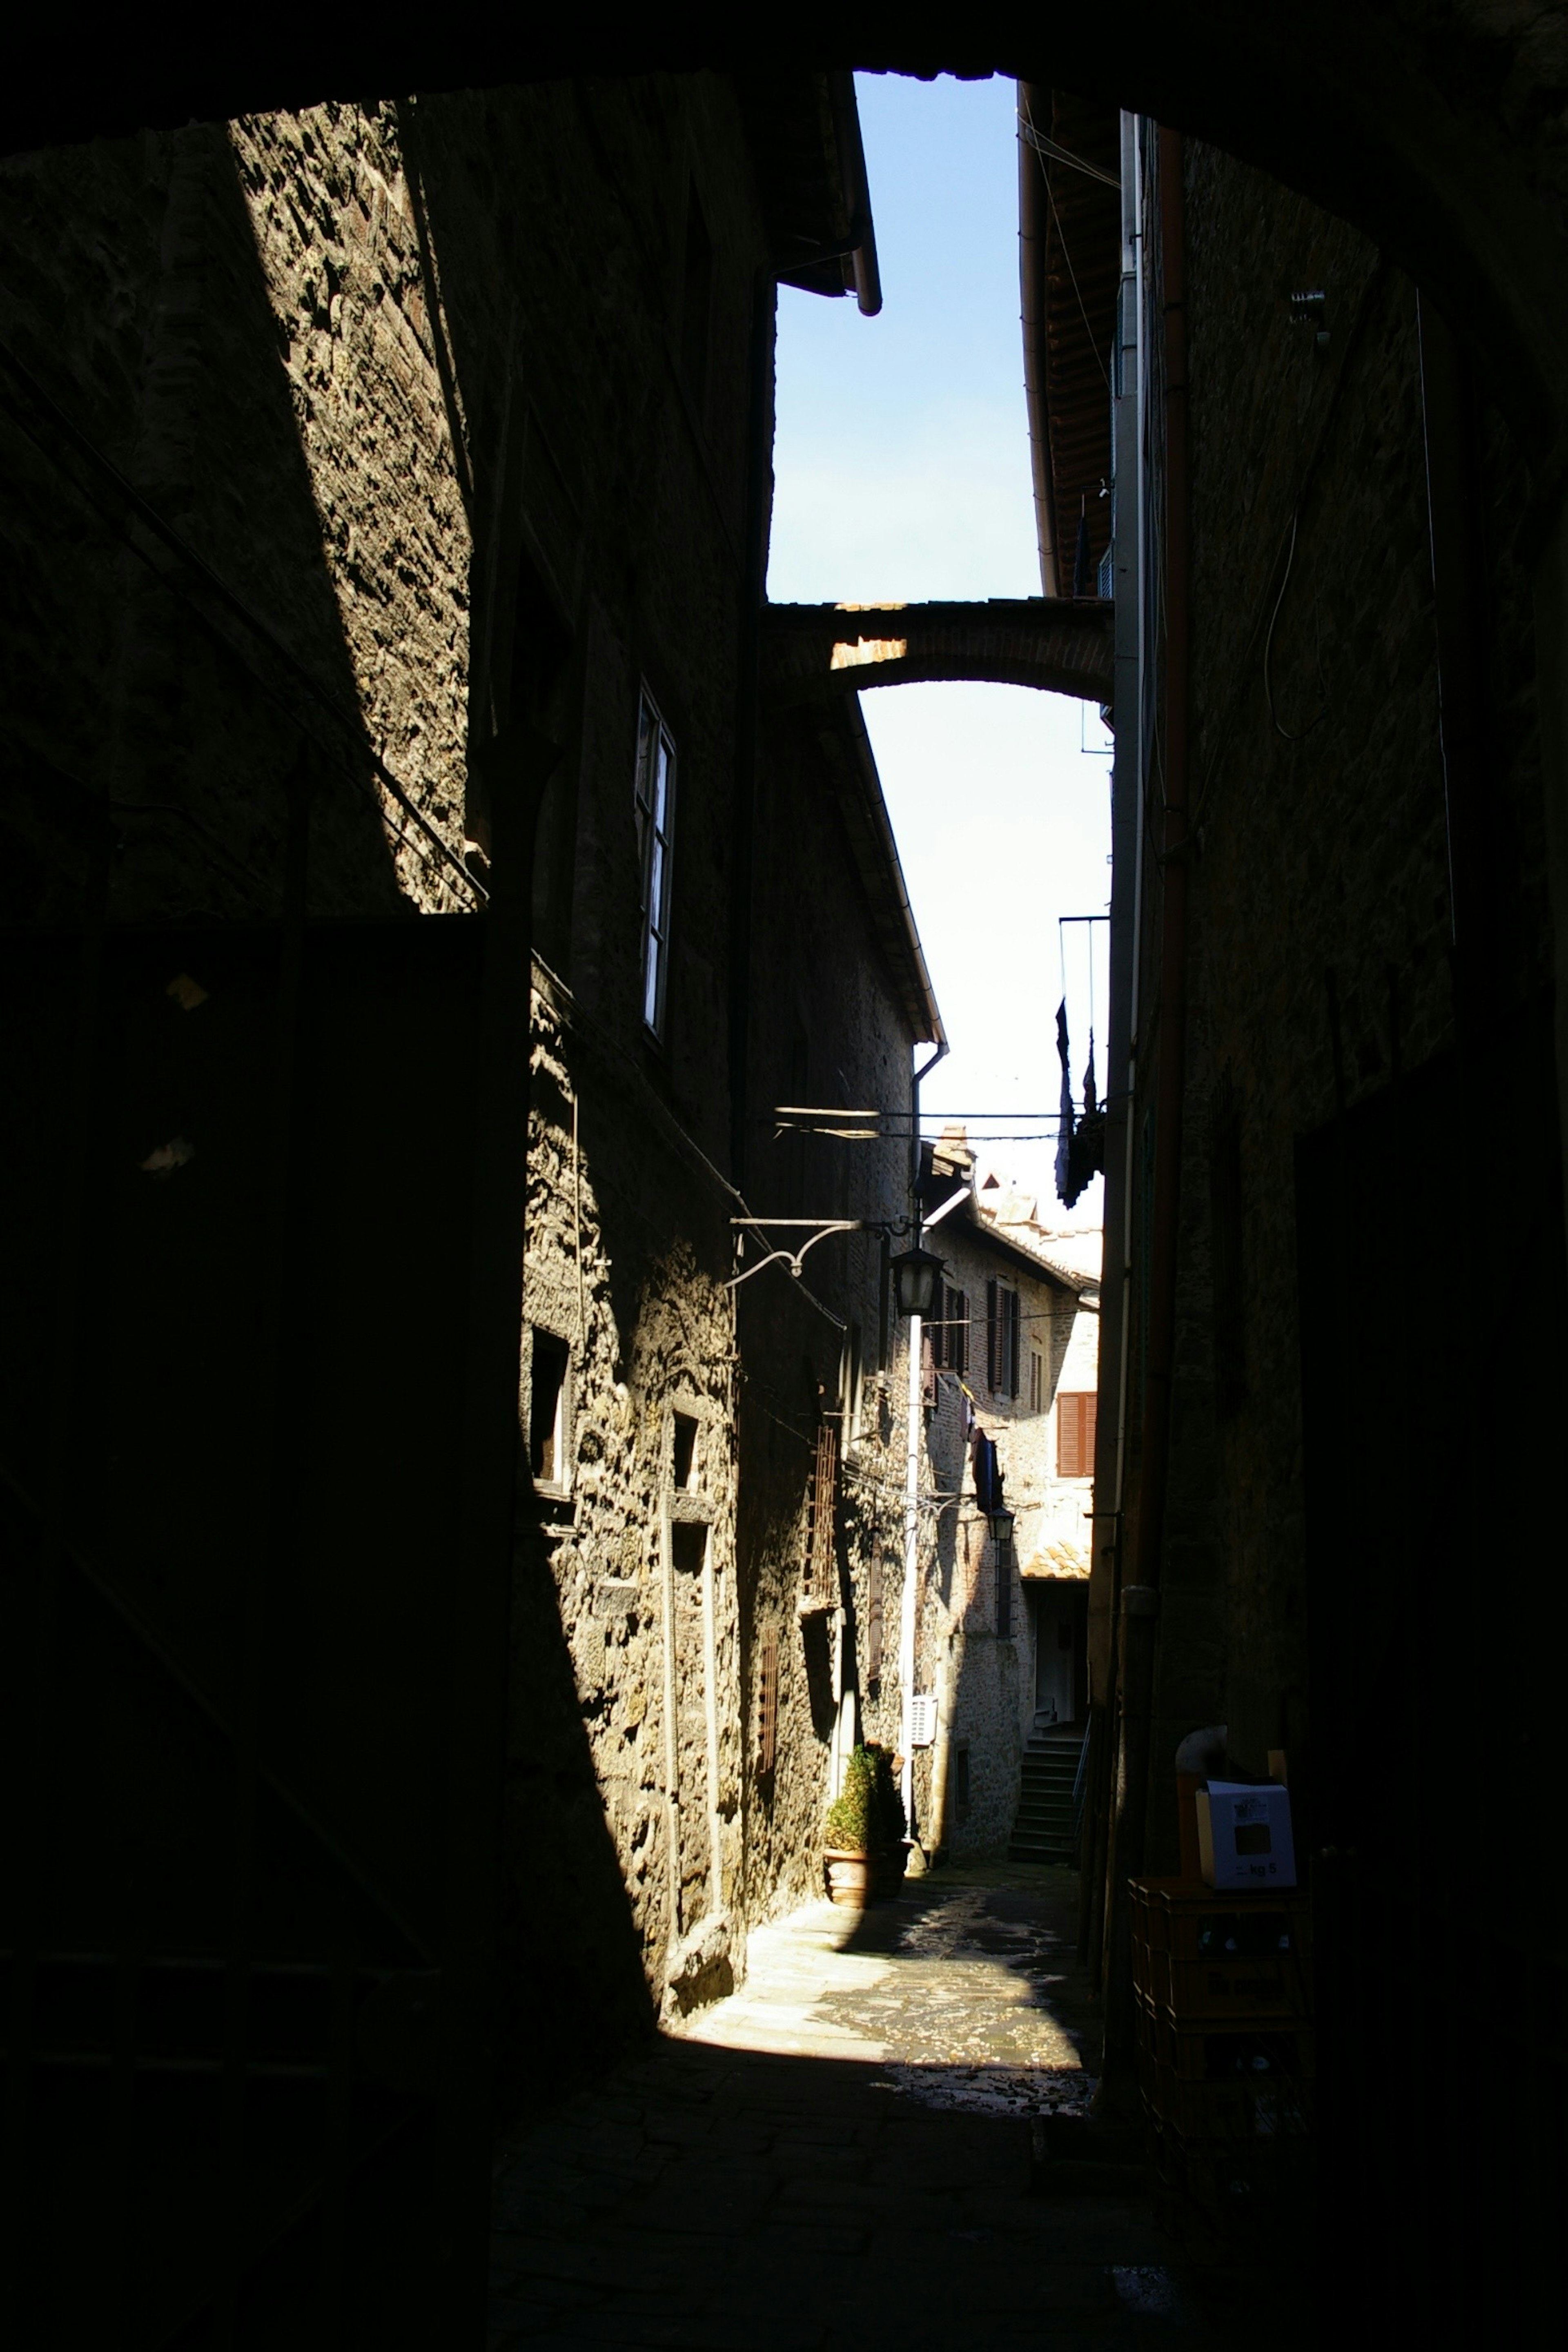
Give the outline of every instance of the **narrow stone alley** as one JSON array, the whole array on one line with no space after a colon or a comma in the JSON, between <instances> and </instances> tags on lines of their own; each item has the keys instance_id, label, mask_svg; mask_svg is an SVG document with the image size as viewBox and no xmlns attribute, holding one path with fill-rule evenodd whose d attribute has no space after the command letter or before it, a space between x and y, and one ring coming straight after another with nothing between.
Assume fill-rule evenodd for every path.
<instances>
[{"instance_id":1,"label":"narrow stone alley","mask_svg":"<svg viewBox=\"0 0 1568 2352\"><path fill-rule=\"evenodd\" d=\"M752 1934L746 1982L634 2062L506 2138L497 2164L491 2347L692 2347L692 2352L805 2352L1006 2346L1217 2347L1221 2340L1181 2277L1132 2165L1085 2166L1074 2146L1094 2084L1083 2063L1093 2045L1090 2015L1073 1957L1078 1880L1064 1869L1010 1867L928 1877L860 1916L818 1902Z\"/></svg>"}]
</instances>

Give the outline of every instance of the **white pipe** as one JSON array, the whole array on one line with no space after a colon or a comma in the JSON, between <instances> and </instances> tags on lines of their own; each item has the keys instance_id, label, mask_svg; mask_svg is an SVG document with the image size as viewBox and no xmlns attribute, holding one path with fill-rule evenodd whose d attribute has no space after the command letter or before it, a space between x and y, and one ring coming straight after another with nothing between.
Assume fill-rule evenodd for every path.
<instances>
[{"instance_id":1,"label":"white pipe","mask_svg":"<svg viewBox=\"0 0 1568 2352\"><path fill-rule=\"evenodd\" d=\"M919 1592L919 1482L922 1398L921 1318L909 1318L909 1371L904 1528L904 1568L899 1655L901 1721L900 1746L902 1757L900 1789L908 1832L912 1834L912 1711ZM911 1148L910 1189L913 1212L913 1247L921 1246L922 1228L919 1204L921 1167L920 1087L922 1080L950 1051L946 1038L942 1037L929 1061L911 1072Z\"/></svg>"},{"instance_id":2,"label":"white pipe","mask_svg":"<svg viewBox=\"0 0 1568 2352\"><path fill-rule=\"evenodd\" d=\"M916 1656L919 1563L919 1481L922 1401L921 1318L912 1315L909 1319L909 1364L907 1450L904 1518L904 1564L900 1647L902 1770L900 1786L907 1827L912 1835L912 1706ZM916 1246L920 1246L920 1227L916 1227Z\"/></svg>"}]
</instances>

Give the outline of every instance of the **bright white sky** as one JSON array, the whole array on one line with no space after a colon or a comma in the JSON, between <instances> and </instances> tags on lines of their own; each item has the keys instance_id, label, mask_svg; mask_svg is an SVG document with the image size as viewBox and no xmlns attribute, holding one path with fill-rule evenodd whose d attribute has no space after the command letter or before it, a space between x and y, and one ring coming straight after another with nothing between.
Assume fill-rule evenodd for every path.
<instances>
[{"instance_id":1,"label":"bright white sky","mask_svg":"<svg viewBox=\"0 0 1568 2352\"><path fill-rule=\"evenodd\" d=\"M884 298L881 316L865 320L855 305L780 289L776 491L768 592L774 600L820 602L1037 595L1039 592L1019 323L1015 84L857 77ZM916 917L952 1051L921 1089L927 1113L1006 1112L993 1132L1037 1132L1060 1091L1054 1033L1065 937L1075 1093L1079 1100L1089 1013L1089 926L1058 930L1058 917L1105 911L1110 893L1109 743L1092 707L1019 688L954 683L868 691L862 698ZM1038 1194L1047 1223L1100 1223L1101 1187L1097 1180L1070 1218L1054 1195L1054 1140L1000 1142L982 1158ZM1103 1089L1106 929L1093 926L1097 1075Z\"/></svg>"}]
</instances>

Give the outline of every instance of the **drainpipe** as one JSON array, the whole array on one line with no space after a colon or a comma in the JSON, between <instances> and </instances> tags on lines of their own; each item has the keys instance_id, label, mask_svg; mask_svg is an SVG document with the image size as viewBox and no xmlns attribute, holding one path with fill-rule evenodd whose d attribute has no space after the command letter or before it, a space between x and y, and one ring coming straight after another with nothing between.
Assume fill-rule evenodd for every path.
<instances>
[{"instance_id":1,"label":"drainpipe","mask_svg":"<svg viewBox=\"0 0 1568 2352\"><path fill-rule=\"evenodd\" d=\"M883 306L868 183L852 71L837 71L829 76L829 90L838 162L848 214L848 251L844 255L846 290L854 290L861 314L868 317L878 315Z\"/></svg>"},{"instance_id":2,"label":"drainpipe","mask_svg":"<svg viewBox=\"0 0 1568 2352\"><path fill-rule=\"evenodd\" d=\"M1145 1391L1139 1481L1131 1534L1131 1575L1121 1596L1121 1719L1110 1878L1105 2054L1101 2095L1111 2107L1135 2100L1128 1881L1142 1869L1148 1801L1150 1727L1157 1662L1159 1591L1169 1479L1184 1055L1189 845L1187 803L1190 721L1190 548L1187 350L1182 139L1163 126L1158 132L1159 209L1162 244L1165 429L1164 797L1160 841L1162 929L1152 1194L1151 1202Z\"/></svg>"},{"instance_id":3,"label":"drainpipe","mask_svg":"<svg viewBox=\"0 0 1568 2352\"><path fill-rule=\"evenodd\" d=\"M745 559L742 585L737 669L734 788L731 835L731 934L728 1038L731 1105L730 1176L737 1190L745 1189L750 1105L750 1043L755 824L760 733L760 646L771 519L776 286L770 271L763 269L754 274L750 357Z\"/></svg>"},{"instance_id":4,"label":"drainpipe","mask_svg":"<svg viewBox=\"0 0 1568 2352\"><path fill-rule=\"evenodd\" d=\"M1113 552L1115 615L1114 755L1111 774L1112 862L1105 1197L1099 1386L1100 1401L1094 1469L1093 1559L1089 1612L1089 1694L1086 1801L1080 1857L1079 1955L1100 1991L1103 1953L1107 1854L1114 1767L1113 1746L1129 1391L1134 1129L1131 1114L1147 758L1147 692L1145 567L1147 480L1141 444L1147 374L1143 290L1143 146L1137 117L1121 113L1121 280L1118 310L1113 460L1116 486Z\"/></svg>"},{"instance_id":5,"label":"drainpipe","mask_svg":"<svg viewBox=\"0 0 1568 2352\"><path fill-rule=\"evenodd\" d=\"M913 1769L912 1723L919 1594L919 1474L922 1428L921 1318L909 1318L904 1551L899 1662L900 1698L901 1796L909 1832L913 1834ZM950 1049L943 1039L928 1062L911 1075L911 1198L913 1204L913 1246L921 1244L919 1186L921 1168L920 1118L920 1086Z\"/></svg>"},{"instance_id":6,"label":"drainpipe","mask_svg":"<svg viewBox=\"0 0 1568 2352\"><path fill-rule=\"evenodd\" d=\"M919 1605L918 1546L918 1475L922 1409L922 1374L920 1318L911 1318L911 1367L906 1485L904 1613L901 1626L900 1664L906 1637L909 1650L908 1672L900 1684L903 1697L904 1799L907 1817L912 1790L912 1754L910 1711L915 1672L915 1640ZM942 1844L950 1741L951 1665L944 1657L938 1677L938 1718L933 1752L929 1837L921 1842L927 1853L933 1855ZM969 1197L966 1189L955 1191L916 1232L917 1246L936 1223ZM947 1047L943 1045L927 1070Z\"/></svg>"},{"instance_id":7,"label":"drainpipe","mask_svg":"<svg viewBox=\"0 0 1568 2352\"><path fill-rule=\"evenodd\" d=\"M1050 116L1050 91L1042 85L1021 82L1017 85L1018 134L1020 299L1026 416L1030 446L1037 536L1042 593L1048 598L1060 593L1054 523L1054 500L1046 391L1047 372L1045 342L1047 195L1044 160L1023 135L1024 125Z\"/></svg>"}]
</instances>

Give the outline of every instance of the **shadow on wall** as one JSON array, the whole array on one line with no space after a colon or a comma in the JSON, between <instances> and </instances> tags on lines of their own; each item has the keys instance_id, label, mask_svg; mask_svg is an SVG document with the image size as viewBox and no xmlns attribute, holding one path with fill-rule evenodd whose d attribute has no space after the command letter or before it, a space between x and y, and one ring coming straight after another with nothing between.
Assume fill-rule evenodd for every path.
<instances>
[{"instance_id":1,"label":"shadow on wall","mask_svg":"<svg viewBox=\"0 0 1568 2352\"><path fill-rule=\"evenodd\" d=\"M535 1520L520 1531L513 1586L505 1881L501 1917L500 2095L503 2107L524 2107L601 2072L629 2044L655 2031L656 2016L638 1937L598 1782L573 1662L563 1631L548 1535Z\"/></svg>"},{"instance_id":2,"label":"shadow on wall","mask_svg":"<svg viewBox=\"0 0 1568 2352\"><path fill-rule=\"evenodd\" d=\"M48 317L13 317L6 340L47 394L109 462L100 466L22 386L3 433L7 765L5 825L17 889L7 904L5 1094L26 1128L56 1146L5 1162L0 1436L9 1533L0 1570L7 1719L23 1752L6 1780L14 1901L68 1995L79 1955L143 1954L161 2006L132 2028L157 2081L128 2106L109 2064L39 2069L22 2237L40 2279L73 2281L57 2339L125 2326L162 2342L203 2321L232 2262L263 2298L279 2264L317 2259L322 2085L347 2042L353 2058L334 2160L358 2190L390 2164L407 2195L363 2216L381 2341L422 2341L419 2303L437 2272L423 2179L437 2096L419 2043L449 1931L453 1711L489 1693L453 1688L454 1574L473 1562L457 1465L482 1443L487 1477L507 1434L473 1405L469 1279L483 1122L463 1113L496 1092L480 1051L485 925L414 918L399 873L431 904L458 903L389 845L344 613L236 157L221 128L160 138L13 161L0 179L0 215L22 251L49 257ZM512 2036L514 2074L534 2083L637 2024L641 1976L536 1520L523 1530L515 1641L529 1724L517 1818L530 1826L509 1935L529 2037ZM269 2089L247 2169L204 2158L225 2136L220 1980L241 1916L258 2032L273 2029L300 1981L343 1995L282 2019L301 2063ZM113 2255L96 2271L74 2260L82 2151L120 2150L103 2201ZM91 924L108 902L100 954L22 923ZM132 485L192 552L158 539L113 476ZM569 1887L581 1927L563 1934L556 1887ZM569 2032L559 2024L565 1985L580 1990ZM482 461L474 495L500 498Z\"/></svg>"}]
</instances>

